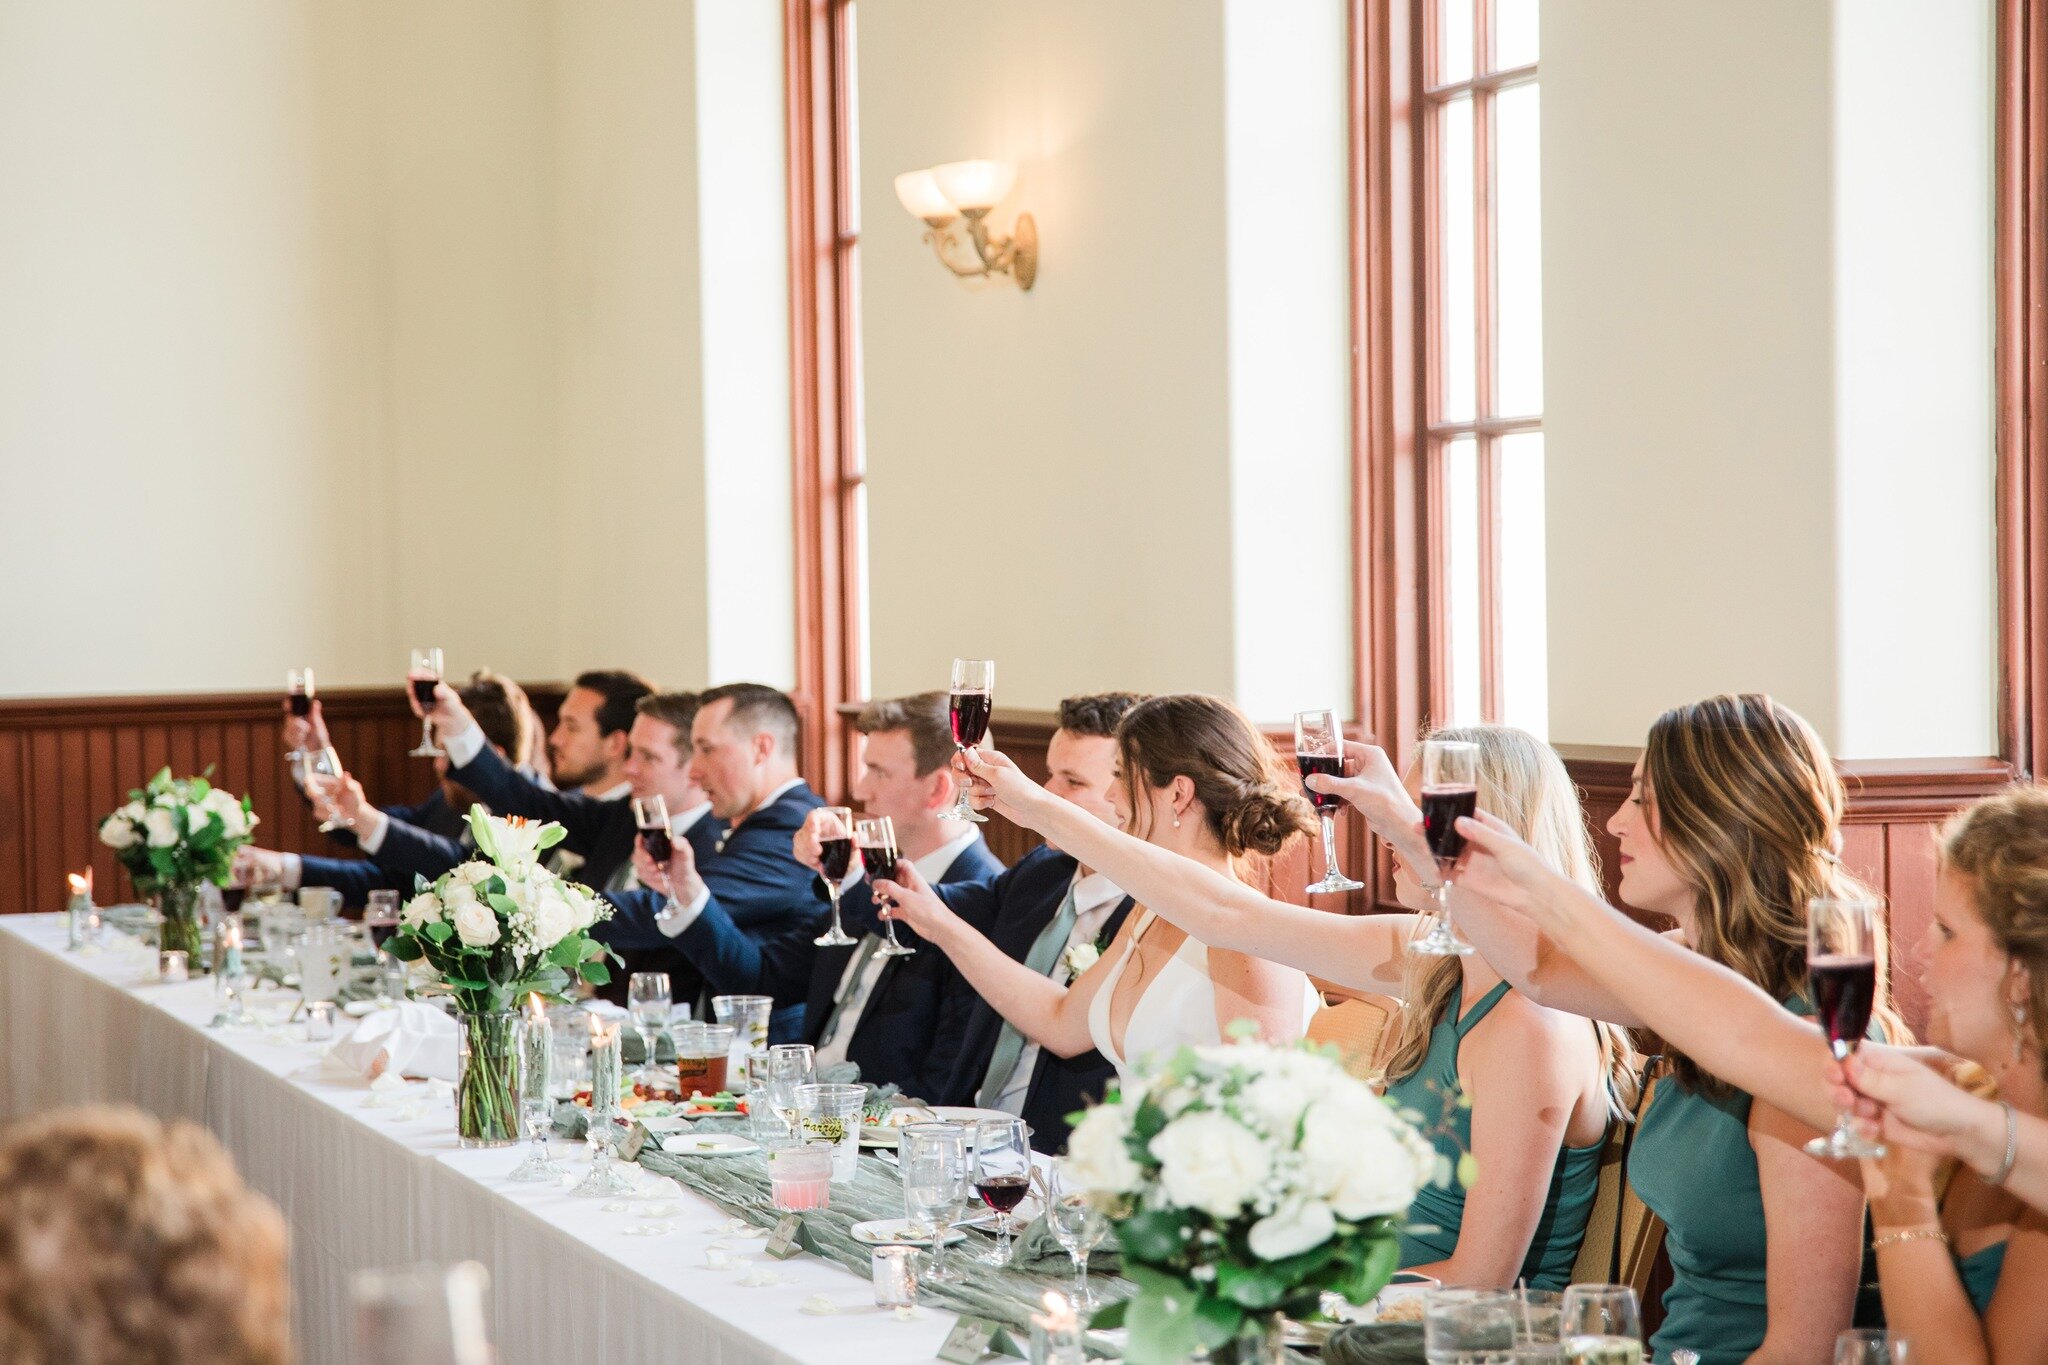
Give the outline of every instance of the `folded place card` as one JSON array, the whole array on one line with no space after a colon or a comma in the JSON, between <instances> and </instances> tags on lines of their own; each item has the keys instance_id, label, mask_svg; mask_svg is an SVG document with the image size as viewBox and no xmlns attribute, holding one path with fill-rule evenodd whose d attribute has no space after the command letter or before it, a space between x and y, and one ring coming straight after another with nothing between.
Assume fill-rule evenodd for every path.
<instances>
[{"instance_id":1,"label":"folded place card","mask_svg":"<svg viewBox=\"0 0 2048 1365\"><path fill-rule=\"evenodd\" d=\"M803 1223L799 1214L789 1213L782 1217L774 1227L764 1248L768 1255L777 1259L789 1259L803 1250L800 1241Z\"/></svg>"},{"instance_id":2,"label":"folded place card","mask_svg":"<svg viewBox=\"0 0 2048 1365\"><path fill-rule=\"evenodd\" d=\"M1002 1354L1023 1358L1026 1353L1003 1326L987 1319L963 1317L957 1321L937 1352L937 1359L957 1365L975 1365L989 1354Z\"/></svg>"}]
</instances>

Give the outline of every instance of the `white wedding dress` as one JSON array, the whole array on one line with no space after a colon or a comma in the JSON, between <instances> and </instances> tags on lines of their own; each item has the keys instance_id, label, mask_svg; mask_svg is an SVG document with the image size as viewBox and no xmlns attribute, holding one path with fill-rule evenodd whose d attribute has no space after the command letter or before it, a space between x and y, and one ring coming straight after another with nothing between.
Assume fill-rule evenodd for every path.
<instances>
[{"instance_id":1,"label":"white wedding dress","mask_svg":"<svg viewBox=\"0 0 2048 1365\"><path fill-rule=\"evenodd\" d=\"M1121 1050L1116 1046L1111 1033L1111 1009L1116 990L1144 935L1156 918L1149 909L1142 909L1123 950L1091 1000L1088 1023L1093 1044L1117 1069L1120 1076L1129 1076L1129 1059L1190 1046L1219 1045L1223 1040L1218 1021L1214 983L1210 973L1207 946L1188 935L1157 976L1145 986L1126 1023ZM1305 974L1295 973L1300 979L1304 998L1303 1025L1321 1001Z\"/></svg>"}]
</instances>

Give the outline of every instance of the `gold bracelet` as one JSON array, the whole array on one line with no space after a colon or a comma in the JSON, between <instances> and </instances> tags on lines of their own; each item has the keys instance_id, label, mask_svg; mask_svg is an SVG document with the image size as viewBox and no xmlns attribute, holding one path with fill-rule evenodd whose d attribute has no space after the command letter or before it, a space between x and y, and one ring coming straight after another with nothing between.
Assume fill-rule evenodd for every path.
<instances>
[{"instance_id":1,"label":"gold bracelet","mask_svg":"<svg viewBox=\"0 0 2048 1365\"><path fill-rule=\"evenodd\" d=\"M1938 1226L1918 1226L1882 1233L1874 1237L1871 1244L1874 1249L1921 1240L1938 1241L1945 1245L1951 1242L1950 1236Z\"/></svg>"}]
</instances>

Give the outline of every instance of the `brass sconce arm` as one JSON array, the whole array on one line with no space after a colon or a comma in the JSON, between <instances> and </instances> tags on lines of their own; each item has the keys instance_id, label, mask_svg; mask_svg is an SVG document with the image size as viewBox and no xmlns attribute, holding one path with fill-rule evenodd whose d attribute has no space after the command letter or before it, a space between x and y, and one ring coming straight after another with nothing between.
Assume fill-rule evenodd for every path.
<instances>
[{"instance_id":1,"label":"brass sconce arm","mask_svg":"<svg viewBox=\"0 0 2048 1365\"><path fill-rule=\"evenodd\" d=\"M927 218L926 242L931 244L938 259L957 278L987 278L1002 275L1012 275L1021 290L1030 291L1035 281L1037 262L1037 236L1033 217L1021 213L1009 237L993 234L987 225L987 209L974 209L950 219Z\"/></svg>"}]
</instances>

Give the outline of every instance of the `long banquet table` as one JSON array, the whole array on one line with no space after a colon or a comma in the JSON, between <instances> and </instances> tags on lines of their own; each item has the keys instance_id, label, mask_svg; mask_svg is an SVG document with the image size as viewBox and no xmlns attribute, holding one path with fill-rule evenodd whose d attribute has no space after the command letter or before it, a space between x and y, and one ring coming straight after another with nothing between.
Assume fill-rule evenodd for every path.
<instances>
[{"instance_id":1,"label":"long banquet table","mask_svg":"<svg viewBox=\"0 0 2048 1365\"><path fill-rule=\"evenodd\" d=\"M166 986L155 981L153 956L137 947L69 953L62 915L5 915L0 927L0 1121L79 1102L127 1102L164 1117L196 1120L222 1138L246 1178L279 1205L290 1225L296 1327L303 1359L316 1365L350 1359L349 1275L358 1270L428 1261L478 1260L490 1270L493 1338L503 1362L548 1365L582 1362L920 1361L933 1359L955 1316L926 1308L907 1320L873 1307L869 1284L814 1256L772 1261L758 1241L733 1237L725 1214L669 1179L658 1182L673 1230L648 1236L650 1202L578 1199L559 1186L516 1185L504 1179L519 1153L457 1147L450 1103L386 1105L364 1083L330 1080L300 1027L211 1031L216 1002L210 979ZM839 1311L814 1314L819 1295Z\"/></svg>"}]
</instances>

